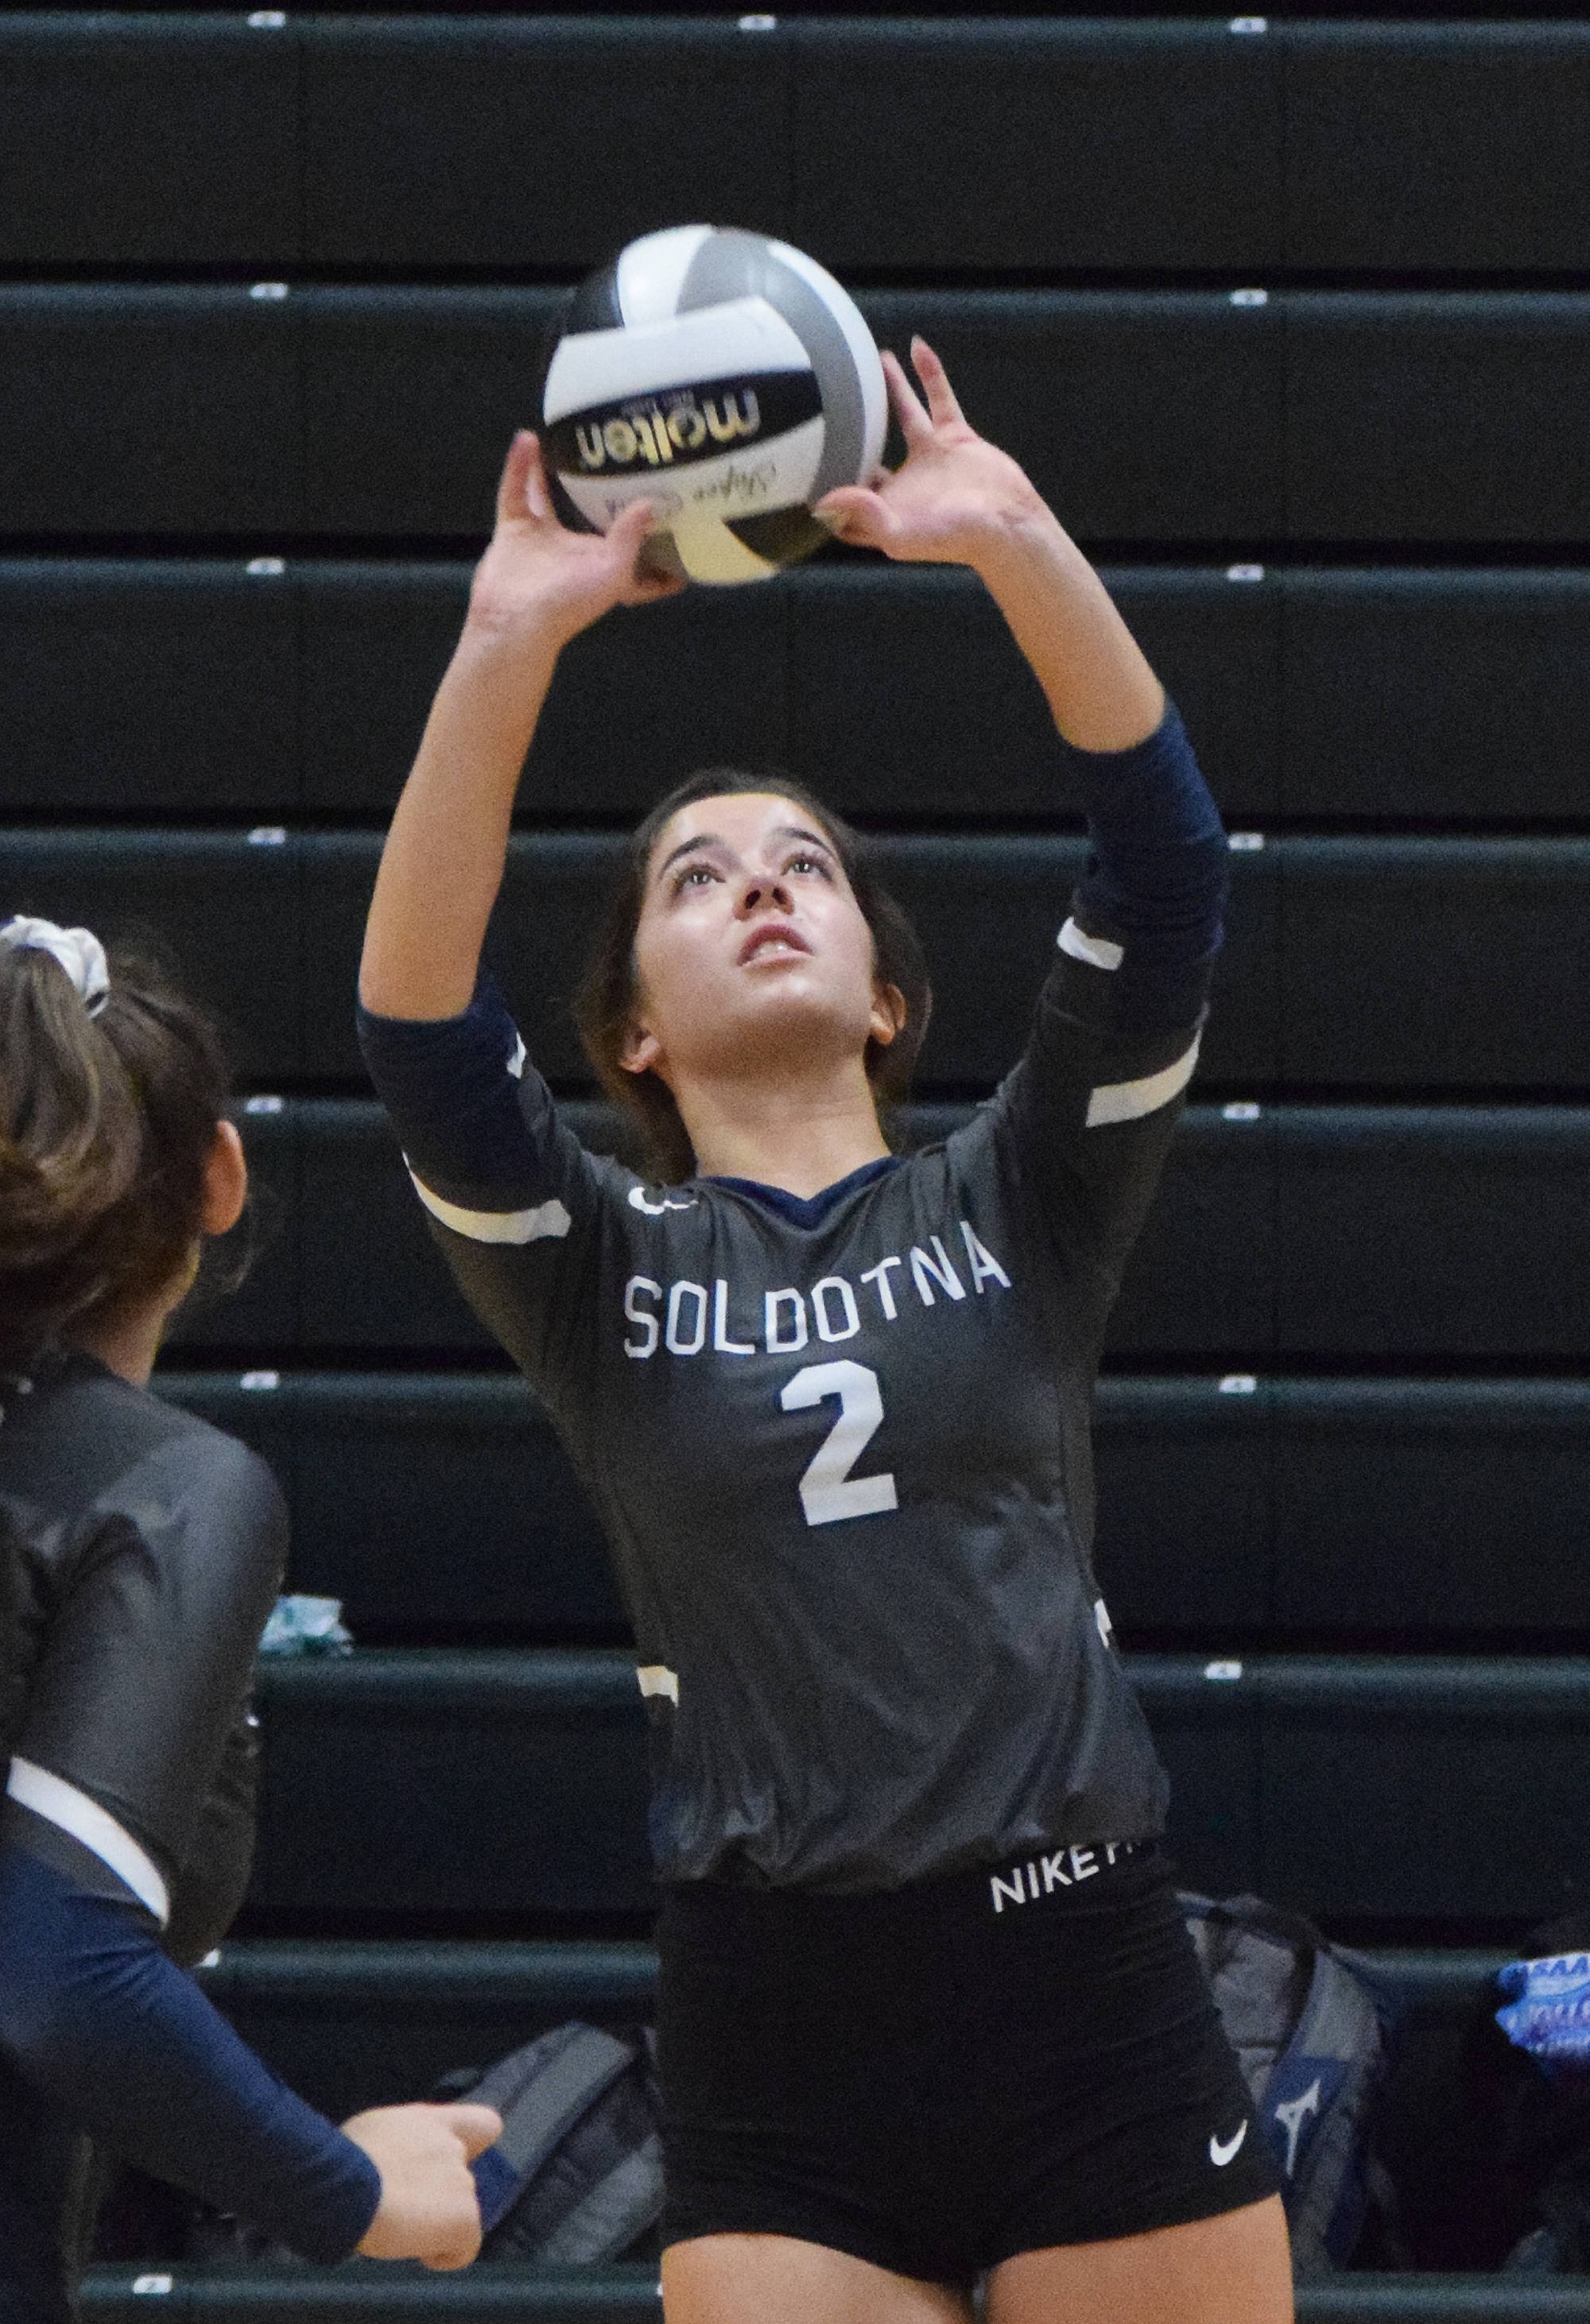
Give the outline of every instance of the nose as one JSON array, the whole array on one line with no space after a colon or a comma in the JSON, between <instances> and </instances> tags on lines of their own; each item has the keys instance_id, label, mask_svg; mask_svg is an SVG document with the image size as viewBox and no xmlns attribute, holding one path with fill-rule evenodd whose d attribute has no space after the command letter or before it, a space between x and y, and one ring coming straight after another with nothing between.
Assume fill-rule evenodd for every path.
<instances>
[{"instance_id":1,"label":"nose","mask_svg":"<svg viewBox=\"0 0 1590 2324\"><path fill-rule=\"evenodd\" d=\"M760 909L772 909L789 915L793 909L792 894L781 881L763 875L750 875L743 884L736 908L736 918L745 919Z\"/></svg>"}]
</instances>

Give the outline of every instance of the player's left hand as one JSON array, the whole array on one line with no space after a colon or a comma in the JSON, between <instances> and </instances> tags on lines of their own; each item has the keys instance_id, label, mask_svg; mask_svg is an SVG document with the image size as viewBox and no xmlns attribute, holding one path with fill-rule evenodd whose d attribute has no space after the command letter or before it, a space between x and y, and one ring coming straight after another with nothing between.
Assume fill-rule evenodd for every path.
<instances>
[{"instance_id":1,"label":"player's left hand","mask_svg":"<svg viewBox=\"0 0 1590 2324\"><path fill-rule=\"evenodd\" d=\"M892 352L882 355L892 404L906 443L907 457L898 471L882 473L873 487L840 487L827 493L814 511L846 543L880 549L892 559L978 564L979 558L1025 521L1047 515L1044 503L1015 460L978 436L965 419L941 361L920 336L911 341L911 361L927 401L921 401Z\"/></svg>"}]
</instances>

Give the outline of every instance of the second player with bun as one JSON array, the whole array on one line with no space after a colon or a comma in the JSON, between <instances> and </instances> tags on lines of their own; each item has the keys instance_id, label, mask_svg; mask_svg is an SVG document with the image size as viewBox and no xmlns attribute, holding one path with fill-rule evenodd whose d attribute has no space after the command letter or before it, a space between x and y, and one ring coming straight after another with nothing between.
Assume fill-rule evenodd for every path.
<instances>
[{"instance_id":1,"label":"second player with bun","mask_svg":"<svg viewBox=\"0 0 1590 2324\"><path fill-rule=\"evenodd\" d=\"M205 1014L145 959L104 948L89 931L19 917L0 927L0 1759L10 1761L0 1815L0 2319L69 2324L102 2184L94 2148L176 2182L322 2263L353 2252L457 2268L475 2257L481 2228L468 2160L501 2126L488 2108L406 2106L368 2112L338 2129L287 2089L241 2042L184 1971L223 1937L248 1882L257 1747L247 1709L254 1646L282 1577L285 1514L269 1470L244 1446L149 1392L150 1370L165 1323L191 1285L205 1239L231 1230L245 1204L245 1175L218 1038Z\"/></svg>"},{"instance_id":2,"label":"second player with bun","mask_svg":"<svg viewBox=\"0 0 1590 2324\"><path fill-rule=\"evenodd\" d=\"M664 589L633 571L644 512L596 539L557 523L532 439L514 444L465 629L386 841L361 972L366 1054L444 1250L473 1305L536 1384L598 1507L633 1623L654 1752L668 2324L965 2324L980 2274L991 2324L1284 2324L1291 2310L1287 2237L1274 2171L1194 1955L1160 1846L1167 1789L1091 1571L1090 1397L1105 1318L1154 1188L1195 1060L1227 877L1225 835L1176 715L1095 576L1018 466L969 427L935 357L913 348L926 406L891 358L889 385L909 451L900 473L819 503L846 536L898 557L969 565L997 601L1055 712L1057 799L1081 793L1094 841L1023 1054L992 1101L938 1147L893 1154L880 1118L922 1035L929 1001L920 951L853 833L809 793L775 779L709 773L663 799L635 835L596 950L580 1021L603 1082L634 1096L655 1157L647 1179L582 1148L536 1074L480 961L522 767L560 646L608 608Z\"/></svg>"}]
</instances>

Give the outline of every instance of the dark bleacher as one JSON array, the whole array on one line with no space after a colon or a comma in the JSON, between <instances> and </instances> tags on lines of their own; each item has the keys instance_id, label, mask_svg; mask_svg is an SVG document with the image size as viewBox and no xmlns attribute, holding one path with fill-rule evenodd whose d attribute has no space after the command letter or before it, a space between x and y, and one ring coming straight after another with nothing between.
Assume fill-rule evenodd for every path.
<instances>
[{"instance_id":1,"label":"dark bleacher","mask_svg":"<svg viewBox=\"0 0 1590 2324\"><path fill-rule=\"evenodd\" d=\"M1574 1379L1260 1378L1237 1371L1222 1377L1114 1375L1102 1382L1098 1410L1099 1562L1117 1627L1135 1637L1202 1639L1210 1648L1404 1637L1458 1647L1503 1639L1590 1649L1590 1382ZM355 1635L374 1644L614 1642L628 1636L593 1517L535 1395L514 1373L275 1370L168 1374L165 1392L256 1447L280 1476L292 1510L292 1585L344 1599Z\"/></svg>"},{"instance_id":2,"label":"dark bleacher","mask_svg":"<svg viewBox=\"0 0 1590 2324\"><path fill-rule=\"evenodd\" d=\"M1130 1666L1172 1782L1171 1846L1188 1882L1216 1893L1257 1892L1364 1929L1521 1923L1590 1903L1581 1805L1590 1776L1590 1662L1576 1657L1192 1656L1133 1656ZM623 1649L507 1651L382 1650L280 1664L263 1675L264 1805L252 1897L256 1914L304 1917L328 1931L373 1924L395 1932L410 1918L462 1929L515 1916L552 1922L645 1915L652 1901L644 1835L645 1727L632 1654Z\"/></svg>"},{"instance_id":3,"label":"dark bleacher","mask_svg":"<svg viewBox=\"0 0 1590 2324\"><path fill-rule=\"evenodd\" d=\"M390 807L465 609L467 565L289 558L236 561L0 557L0 817L374 820ZM1572 822L1583 815L1583 738L1590 724L1590 573L1572 567L1108 567L1111 588L1183 707L1229 816L1242 823L1511 828ZM522 824L590 825L637 814L676 777L704 762L778 763L874 821L1031 826L1069 810L1041 697L984 591L957 569L896 567L882 588L875 566L860 559L811 565L767 587L694 597L600 625L569 650L536 743L535 780L519 804Z\"/></svg>"},{"instance_id":4,"label":"dark bleacher","mask_svg":"<svg viewBox=\"0 0 1590 2324\"><path fill-rule=\"evenodd\" d=\"M208 2324L236 2324L263 2315L291 2316L297 2324L319 2324L352 2315L376 2324L444 2315L460 2324L475 2317L545 2319L545 2324L652 2324L661 2313L655 2268L602 2270L592 2278L537 2277L483 2265L458 2280L385 2269L374 2282L374 2267L357 2264L330 2275L294 2271L290 2277L177 2273L173 2284L184 2312ZM1304 2282L1299 2289L1296 2311L1300 2324L1584 2324L1590 2316L1590 2293L1571 2279L1554 2282L1368 2275ZM125 2269L91 2277L84 2305L97 2324L142 2324L147 2310L137 2298L138 2274Z\"/></svg>"},{"instance_id":5,"label":"dark bleacher","mask_svg":"<svg viewBox=\"0 0 1590 2324\"><path fill-rule=\"evenodd\" d=\"M1202 1063L1208 1081L1233 1088L1535 1092L1576 1088L1590 1078L1590 1018L1559 1006L1561 993L1590 982L1589 839L1265 836L1236 834L1227 940ZM381 844L378 833L301 833L266 825L246 833L42 829L0 834L0 881L29 909L135 930L155 897L168 899L182 965L236 1026L255 1080L346 1084L359 1074L350 995ZM991 1087L1020 1054L1028 1010L1053 949L1056 907L1081 871L1083 842L1052 835L913 835L878 839L877 866L919 926L934 968L935 1007L918 1074L923 1093ZM587 1077L568 1011L596 908L623 853L620 835L541 831L514 838L492 939L505 988L533 1051L556 1083Z\"/></svg>"},{"instance_id":6,"label":"dark bleacher","mask_svg":"<svg viewBox=\"0 0 1590 2324\"><path fill-rule=\"evenodd\" d=\"M296 2086L335 2116L404 2093L461 2066L495 2057L572 2014L620 2031L650 2013L656 1963L649 1947L638 1942L426 1943L367 1941L333 1945L258 1940L228 1945L204 1980L251 2042L271 2052ZM1501 1957L1493 1951L1381 1950L1370 1956L1373 1973L1403 2012L1405 2055L1426 2098L1444 2098L1455 2118L1461 2111L1461 2050ZM1497 2236L1500 2207L1474 2179L1474 2160L1455 2135L1424 2157L1422 2182L1412 2189L1415 2229L1433 2206L1467 2197L1478 2235ZM1504 2308L1503 2314L1553 2312Z\"/></svg>"},{"instance_id":7,"label":"dark bleacher","mask_svg":"<svg viewBox=\"0 0 1590 2324\"><path fill-rule=\"evenodd\" d=\"M334 2111L413 2090L572 2013L633 2023L650 1999L640 1702L595 1523L544 1417L455 1295L357 1067L350 985L379 837L456 631L508 429L533 416L539 368L572 282L634 231L704 216L785 234L846 275L883 337L935 337L975 420L1021 456L1088 548L1180 703L1238 841L1231 931L1199 1087L1112 1327L1099 1419L1100 1572L1176 1785L1175 1839L1189 1881L1263 1890L1367 1942L1412 2011L1386 2128L1420 2273L1304 2286L1303 2319L1590 2319L1590 2291L1492 2276L1511 2236L1460 2061L1498 1957L1528 1925L1585 1898L1590 1743L1590 1036L1580 998L1590 971L1590 456L1581 417L1590 399L1590 28L1550 0L1524 22L1216 14L858 19L530 15L491 4L476 12L5 14L0 33L0 903L155 935L233 1023L257 1197L248 1283L185 1319L165 1385L272 1460L293 1508L293 1585L344 1599L360 1652L265 1674L265 1806L254 1895L209 1983L263 2052ZM784 766L867 825L930 945L939 1000L909 1138L943 1136L1012 1060L1083 843L1040 694L975 583L833 551L776 584L615 616L567 654L532 757L493 951L532 1046L593 1144L619 1135L590 1097L567 1014L585 927L628 822L699 763ZM654 2317L652 2271L568 2282L353 2269L330 2274L97 2275L87 2312L121 2324L158 2296L191 2315Z\"/></svg>"},{"instance_id":8,"label":"dark bleacher","mask_svg":"<svg viewBox=\"0 0 1590 2324\"><path fill-rule=\"evenodd\" d=\"M850 272L1006 277L1040 269L1174 274L1233 267L1533 272L1582 267L1590 205L1581 164L1590 44L1583 23L1351 24L1266 21L821 23L743 31L733 22L500 17L492 22L295 17L282 24L62 15L14 17L0 28L0 203L5 262L55 266L304 265L402 271L587 266L660 219L715 215L793 239ZM911 137L880 137L880 111L913 124ZM602 136L592 135L591 88L602 90ZM84 157L69 172L57 166L69 140Z\"/></svg>"},{"instance_id":9,"label":"dark bleacher","mask_svg":"<svg viewBox=\"0 0 1590 2324\"><path fill-rule=\"evenodd\" d=\"M1110 1323L1113 1360L1274 1365L1289 1358L1351 1370L1356 1358L1404 1369L1482 1366L1488 1356L1534 1366L1578 1357L1590 1280L1590 1246L1584 1231L1590 1108L1550 1105L1298 1105L1236 1100L1191 1107ZM453 1288L404 1177L393 1139L374 1100L261 1097L247 1100L242 1124L258 1181L258 1259L241 1292L224 1304L199 1305L178 1330L180 1346L238 1359L262 1347L286 1360L304 1350L480 1351L485 1340ZM907 1134L934 1136L965 1117L965 1107L922 1107L907 1113ZM618 1142L611 1119L582 1105L571 1112L583 1133L612 1151Z\"/></svg>"},{"instance_id":10,"label":"dark bleacher","mask_svg":"<svg viewBox=\"0 0 1590 2324\"><path fill-rule=\"evenodd\" d=\"M858 302L881 341L901 345L920 330L940 349L967 403L1089 540L1135 545L1234 541L1573 546L1590 490L1590 455L1574 421L1590 392L1590 292L1231 290L875 290ZM0 283L0 536L212 538L459 539L477 532L510 433L529 420L565 296L547 287L95 284Z\"/></svg>"}]
</instances>

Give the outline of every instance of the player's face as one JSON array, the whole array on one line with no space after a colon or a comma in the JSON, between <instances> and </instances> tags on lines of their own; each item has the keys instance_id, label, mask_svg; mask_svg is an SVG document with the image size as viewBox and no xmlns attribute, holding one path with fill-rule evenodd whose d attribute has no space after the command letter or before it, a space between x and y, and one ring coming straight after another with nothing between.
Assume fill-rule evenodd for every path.
<instances>
[{"instance_id":1,"label":"player's face","mask_svg":"<svg viewBox=\"0 0 1590 2324\"><path fill-rule=\"evenodd\" d=\"M899 1026L898 996L876 984L872 935L831 842L811 815L775 793L726 794L690 803L672 816L652 848L634 946L642 997L624 1061L635 1071L655 1070L677 1090L681 1076L784 1073L864 1056L870 1037L888 1041Z\"/></svg>"}]
</instances>

